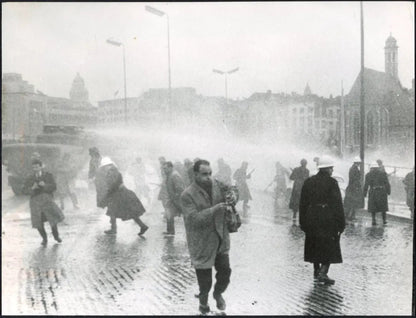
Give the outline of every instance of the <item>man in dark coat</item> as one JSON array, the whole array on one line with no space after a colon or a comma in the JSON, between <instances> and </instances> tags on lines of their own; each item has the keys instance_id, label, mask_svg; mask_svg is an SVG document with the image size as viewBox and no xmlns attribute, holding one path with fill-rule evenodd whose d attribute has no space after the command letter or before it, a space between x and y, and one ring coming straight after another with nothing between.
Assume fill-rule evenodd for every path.
<instances>
[{"instance_id":1,"label":"man in dark coat","mask_svg":"<svg viewBox=\"0 0 416 318\"><path fill-rule=\"evenodd\" d=\"M208 161L204 160L199 160L194 164L195 180L181 195L181 201L185 224L187 241L192 264L195 268L200 292L199 295L199 310L203 313L209 312L208 297L212 284L212 268L214 265L217 272L213 296L216 301L218 309L225 310L226 305L224 300L222 294L226 289L230 281L231 270L229 262L229 255L230 243L229 232L227 224L227 205L225 202L225 197L220 187L219 182L211 179L212 170Z\"/></svg>"},{"instance_id":2,"label":"man in dark coat","mask_svg":"<svg viewBox=\"0 0 416 318\"><path fill-rule=\"evenodd\" d=\"M340 244L340 234L344 231L345 225L345 220L341 194L337 181L331 177L333 170L333 164L330 159L323 157L320 161L318 173L305 181L301 191L300 204L299 208L300 214L300 224L301 228L305 233L305 238L304 261L314 263L314 278L317 278L319 282L333 284L335 281L327 276L330 264L337 263L342 263L342 258Z\"/></svg>"},{"instance_id":3,"label":"man in dark coat","mask_svg":"<svg viewBox=\"0 0 416 318\"><path fill-rule=\"evenodd\" d=\"M362 191L361 173L359 168L361 161L360 157L357 156L354 160L353 164L349 171L349 182L347 187L345 196L344 201L344 209L346 212L346 216L348 220L355 220L356 209L364 208L364 199Z\"/></svg>"},{"instance_id":4,"label":"man in dark coat","mask_svg":"<svg viewBox=\"0 0 416 318\"><path fill-rule=\"evenodd\" d=\"M289 176L290 180L293 180L294 182L291 195L289 204L289 208L293 211L293 221L295 222L296 221L297 213L299 209L299 203L301 191L304 182L309 176L309 171L306 167L307 163L307 159L303 159L299 162L301 166L294 169L292 171L291 175Z\"/></svg>"},{"instance_id":5,"label":"man in dark coat","mask_svg":"<svg viewBox=\"0 0 416 318\"><path fill-rule=\"evenodd\" d=\"M232 172L230 166L227 164L225 162L223 158L221 158L217 160L218 166L218 171L214 178L219 181L226 185L230 186L232 185L232 181L231 178Z\"/></svg>"},{"instance_id":6,"label":"man in dark coat","mask_svg":"<svg viewBox=\"0 0 416 318\"><path fill-rule=\"evenodd\" d=\"M248 201L253 199L252 198L250 191L248 187L247 180L251 178L251 171L248 175L247 173L248 163L244 161L239 169L237 169L234 173L233 177L236 182L239 194L239 201L243 201L243 213L246 214L249 207L248 202Z\"/></svg>"},{"instance_id":7,"label":"man in dark coat","mask_svg":"<svg viewBox=\"0 0 416 318\"><path fill-rule=\"evenodd\" d=\"M369 196L368 201L368 210L372 215L372 225L376 225L376 212L382 212L383 224L387 224L386 217L386 211L388 211L388 195L390 195L391 190L389 181L386 173L381 170L378 165L377 162L373 162L370 167L370 171L366 174L365 178L364 191L364 197L366 197L368 191Z\"/></svg>"},{"instance_id":8,"label":"man in dark coat","mask_svg":"<svg viewBox=\"0 0 416 318\"><path fill-rule=\"evenodd\" d=\"M134 192L128 189L124 186L122 176L113 161L108 156L101 159L101 164L96 173L95 183L97 190L97 206L101 208L107 207L107 214L110 218L111 229L104 232L107 234L116 234L117 230L116 219L120 217L123 221L133 219L140 227L140 231L137 235L143 235L148 230L148 226L141 221L140 217L145 211L144 207Z\"/></svg>"},{"instance_id":9,"label":"man in dark coat","mask_svg":"<svg viewBox=\"0 0 416 318\"><path fill-rule=\"evenodd\" d=\"M168 195L167 208L167 231L163 234L171 235L175 235L174 217L182 214L180 199L180 197L185 188L184 183L180 175L177 171L173 169L173 165L171 161L164 162L164 170L167 180L166 178L167 191Z\"/></svg>"},{"instance_id":10,"label":"man in dark coat","mask_svg":"<svg viewBox=\"0 0 416 318\"><path fill-rule=\"evenodd\" d=\"M413 220L414 214L414 205L415 185L415 175L414 168L413 166L413 170L406 175L403 181L404 185L405 185L406 195L406 202L411 212L411 217Z\"/></svg>"},{"instance_id":11,"label":"man in dark coat","mask_svg":"<svg viewBox=\"0 0 416 318\"><path fill-rule=\"evenodd\" d=\"M42 245L46 246L48 241L46 232L44 226L44 222L49 222L54 239L58 242L62 242L58 232L57 224L63 220L64 216L62 212L53 200L53 193L56 189L56 184L52 174L42 169L43 165L40 159L32 159L32 168L34 173L27 178L25 182L25 187L31 195L30 200L30 210L32 227L37 228L42 238Z\"/></svg>"}]
</instances>

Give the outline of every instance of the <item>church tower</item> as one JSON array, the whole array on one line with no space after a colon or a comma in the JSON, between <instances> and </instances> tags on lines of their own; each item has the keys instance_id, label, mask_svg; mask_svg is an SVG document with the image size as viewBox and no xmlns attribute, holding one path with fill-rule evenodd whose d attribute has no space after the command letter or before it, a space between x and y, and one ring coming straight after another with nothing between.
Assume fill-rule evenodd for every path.
<instances>
[{"instance_id":1,"label":"church tower","mask_svg":"<svg viewBox=\"0 0 416 318\"><path fill-rule=\"evenodd\" d=\"M308 96L312 94L311 90L308 83L307 83L305 88L304 91L304 96Z\"/></svg>"},{"instance_id":2,"label":"church tower","mask_svg":"<svg viewBox=\"0 0 416 318\"><path fill-rule=\"evenodd\" d=\"M70 92L70 99L75 102L79 102L81 103L88 102L89 100L89 96L88 91L85 87L85 84L83 79L78 73L73 81L72 86Z\"/></svg>"},{"instance_id":3,"label":"church tower","mask_svg":"<svg viewBox=\"0 0 416 318\"><path fill-rule=\"evenodd\" d=\"M390 75L394 77L396 79L398 79L398 48L396 39L390 34L385 43L385 73Z\"/></svg>"}]
</instances>

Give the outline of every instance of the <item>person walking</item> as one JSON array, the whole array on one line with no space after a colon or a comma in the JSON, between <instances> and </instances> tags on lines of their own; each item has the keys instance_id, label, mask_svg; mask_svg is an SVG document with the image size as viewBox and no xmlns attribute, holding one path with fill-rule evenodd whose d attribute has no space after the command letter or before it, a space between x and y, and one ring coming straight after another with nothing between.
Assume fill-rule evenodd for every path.
<instances>
[{"instance_id":1,"label":"person walking","mask_svg":"<svg viewBox=\"0 0 416 318\"><path fill-rule=\"evenodd\" d=\"M406 202L411 212L411 217L413 220L414 214L414 205L415 185L415 173L414 168L413 166L413 170L406 175L403 181L404 185L405 185L406 197Z\"/></svg>"},{"instance_id":2,"label":"person walking","mask_svg":"<svg viewBox=\"0 0 416 318\"><path fill-rule=\"evenodd\" d=\"M330 284L334 284L336 281L328 277L328 273L330 264L338 263L342 263L342 258L340 244L340 236L345 228L345 219L341 194L337 181L331 177L334 165L332 161L324 156L320 161L318 173L305 181L301 190L299 209L299 218L301 230L305 232L304 261L313 263L314 267L314 279L321 283Z\"/></svg>"},{"instance_id":3,"label":"person walking","mask_svg":"<svg viewBox=\"0 0 416 318\"><path fill-rule=\"evenodd\" d=\"M178 171L174 170L172 162L168 161L164 163L164 170L167 180L166 178L167 191L168 195L167 208L167 231L163 234L170 235L175 235L175 229L174 220L175 216L180 216L182 213L181 205L180 201L180 197L185 188L183 180Z\"/></svg>"},{"instance_id":4,"label":"person walking","mask_svg":"<svg viewBox=\"0 0 416 318\"><path fill-rule=\"evenodd\" d=\"M47 234L44 227L44 222L49 222L54 239L59 243L63 242L59 235L57 224L64 220L64 215L56 204L53 199L53 193L56 189L56 184L53 176L51 173L44 170L42 161L38 159L32 159L32 167L33 173L25 181L24 186L30 194L30 210L32 227L38 230L42 238L42 245L46 246L48 241Z\"/></svg>"},{"instance_id":5,"label":"person walking","mask_svg":"<svg viewBox=\"0 0 416 318\"><path fill-rule=\"evenodd\" d=\"M145 198L149 204L151 203L150 190L146 182L146 168L144 163L143 162L141 157L136 157L134 162L129 166L128 171L129 174L132 175L133 179L134 179L135 191L138 196L138 197Z\"/></svg>"},{"instance_id":6,"label":"person walking","mask_svg":"<svg viewBox=\"0 0 416 318\"><path fill-rule=\"evenodd\" d=\"M344 202L344 209L346 212L346 216L347 220L353 221L355 220L356 210L364 207L364 201L362 184L361 179L361 173L359 168L361 161L360 157L356 156L354 160L353 164L349 170L349 180L345 195Z\"/></svg>"},{"instance_id":7,"label":"person walking","mask_svg":"<svg viewBox=\"0 0 416 318\"><path fill-rule=\"evenodd\" d=\"M289 177L290 175L289 171L278 162L277 161L275 166L276 170L276 174L273 180L276 184L275 191L274 189L275 199L275 209L277 209L280 205L279 203L282 198L287 204L287 190L286 177Z\"/></svg>"},{"instance_id":8,"label":"person walking","mask_svg":"<svg viewBox=\"0 0 416 318\"><path fill-rule=\"evenodd\" d=\"M296 222L297 217L297 213L299 209L299 203L301 191L303 185L305 180L309 177L309 170L306 168L307 164L307 160L303 158L300 162L300 167L293 169L289 179L294 181L291 195L289 203L289 207L293 212L293 222Z\"/></svg>"},{"instance_id":9,"label":"person walking","mask_svg":"<svg viewBox=\"0 0 416 318\"><path fill-rule=\"evenodd\" d=\"M239 169L237 169L234 173L233 177L236 182L236 185L238 189L239 195L239 201L243 201L243 214L246 215L248 210L250 207L248 204L249 200L253 200L247 183L247 180L251 178L251 171L248 175L247 173L248 163L244 161Z\"/></svg>"},{"instance_id":10,"label":"person walking","mask_svg":"<svg viewBox=\"0 0 416 318\"><path fill-rule=\"evenodd\" d=\"M168 197L166 182L167 177L166 176L164 169L164 164L166 161L165 157L161 156L160 158L159 156L160 174L160 179L161 181L160 186L160 190L158 196L158 200L161 201L163 208L163 215L166 219L167 217L168 209L167 205Z\"/></svg>"},{"instance_id":11,"label":"person walking","mask_svg":"<svg viewBox=\"0 0 416 318\"><path fill-rule=\"evenodd\" d=\"M363 193L365 198L368 191L368 210L372 215L372 225L376 225L376 213L381 212L383 220L383 225L387 224L386 215L387 210L388 212L388 195L390 195L391 190L389 181L386 173L381 170L377 162L373 162L370 166L370 171L366 174L364 188Z\"/></svg>"},{"instance_id":12,"label":"person walking","mask_svg":"<svg viewBox=\"0 0 416 318\"><path fill-rule=\"evenodd\" d=\"M192 265L195 269L199 287L199 311L204 314L210 311L208 299L212 284L212 267L216 268L216 281L213 296L216 301L217 308L225 311L226 303L222 295L225 291L230 282L231 269L229 259L230 240L229 233L230 219L228 216L229 211L227 207L226 199L224 193L221 189L219 182L211 179L212 172L209 161L204 160L199 160L194 164L194 168L195 181L181 194L181 202L185 225L187 241Z\"/></svg>"},{"instance_id":13,"label":"person walking","mask_svg":"<svg viewBox=\"0 0 416 318\"><path fill-rule=\"evenodd\" d=\"M73 163L71 160L71 156L69 153L65 153L60 161L57 166L57 174L56 178L57 188L57 192L60 202L60 207L63 211L65 207L64 202L65 197L69 196L72 202L74 209L79 209L77 197L74 190L74 179L76 175L76 171Z\"/></svg>"},{"instance_id":14,"label":"person walking","mask_svg":"<svg viewBox=\"0 0 416 318\"><path fill-rule=\"evenodd\" d=\"M122 176L114 162L108 157L103 157L100 166L96 172L95 183L97 191L97 206L101 208L107 207L107 214L110 218L111 229L104 231L107 234L117 234L117 218L121 218L123 221L133 219L140 227L140 231L137 235L142 235L147 231L149 227L141 221L140 217L145 211L145 209L135 193L124 186Z\"/></svg>"}]
</instances>

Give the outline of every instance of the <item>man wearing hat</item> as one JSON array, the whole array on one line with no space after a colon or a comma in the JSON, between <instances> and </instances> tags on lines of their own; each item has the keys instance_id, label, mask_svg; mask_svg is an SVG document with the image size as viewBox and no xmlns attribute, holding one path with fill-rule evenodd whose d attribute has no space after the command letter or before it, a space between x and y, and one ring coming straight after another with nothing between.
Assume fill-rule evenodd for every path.
<instances>
[{"instance_id":1,"label":"man wearing hat","mask_svg":"<svg viewBox=\"0 0 416 318\"><path fill-rule=\"evenodd\" d=\"M386 211L388 211L388 195L390 195L391 190L387 175L385 172L381 171L377 162L373 162L370 166L370 171L366 174L365 178L364 191L364 197L366 197L368 191L369 196L368 201L368 210L372 215L372 225L376 225L376 212L382 212L383 224L387 224L386 217Z\"/></svg>"},{"instance_id":2,"label":"man wearing hat","mask_svg":"<svg viewBox=\"0 0 416 318\"><path fill-rule=\"evenodd\" d=\"M327 274L331 263L342 263L342 258L340 244L340 234L344 231L345 225L345 220L341 194L337 181L331 177L334 165L331 159L323 157L320 161L317 174L309 178L305 181L301 191L299 211L300 227L305 233L304 261L314 263L314 277L318 282L328 284L334 284L335 280L329 278Z\"/></svg>"},{"instance_id":3,"label":"man wearing hat","mask_svg":"<svg viewBox=\"0 0 416 318\"><path fill-rule=\"evenodd\" d=\"M345 196L344 201L344 208L346 212L346 216L348 220L355 220L355 216L356 210L364 207L364 198L362 192L361 173L359 168L360 166L361 160L359 156L355 156L352 167L349 170L349 182L347 187Z\"/></svg>"}]
</instances>

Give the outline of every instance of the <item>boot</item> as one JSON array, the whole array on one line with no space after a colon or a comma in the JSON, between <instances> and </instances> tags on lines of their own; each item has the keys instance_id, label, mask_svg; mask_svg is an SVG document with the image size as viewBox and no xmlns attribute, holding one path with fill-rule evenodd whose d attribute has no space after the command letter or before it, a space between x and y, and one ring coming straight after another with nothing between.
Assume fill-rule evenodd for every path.
<instances>
[{"instance_id":1,"label":"boot","mask_svg":"<svg viewBox=\"0 0 416 318\"><path fill-rule=\"evenodd\" d=\"M327 273L329 269L329 265L322 265L322 266L318 275L318 282L326 284L330 284L331 285L335 283L335 280L332 279L327 276Z\"/></svg>"},{"instance_id":2,"label":"boot","mask_svg":"<svg viewBox=\"0 0 416 318\"><path fill-rule=\"evenodd\" d=\"M206 313L210 312L210 308L208 304L208 294L199 294L199 310L202 314L206 314Z\"/></svg>"},{"instance_id":3,"label":"boot","mask_svg":"<svg viewBox=\"0 0 416 318\"><path fill-rule=\"evenodd\" d=\"M52 233L54 237L55 240L59 243L63 242L62 241L62 240L59 236L57 225L56 225L52 227Z\"/></svg>"},{"instance_id":4,"label":"boot","mask_svg":"<svg viewBox=\"0 0 416 318\"><path fill-rule=\"evenodd\" d=\"M147 225L143 225L145 226L142 226L139 233L137 234L140 236L144 234L148 229L149 227Z\"/></svg>"},{"instance_id":5,"label":"boot","mask_svg":"<svg viewBox=\"0 0 416 318\"><path fill-rule=\"evenodd\" d=\"M42 240L41 244L42 246L46 246L48 241L47 236L47 234L44 228L42 227L43 228L39 228L38 230L43 240Z\"/></svg>"},{"instance_id":6,"label":"boot","mask_svg":"<svg viewBox=\"0 0 416 318\"><path fill-rule=\"evenodd\" d=\"M116 234L117 232L116 219L111 218L110 220L111 226L110 230L107 230L103 232L106 234Z\"/></svg>"},{"instance_id":7,"label":"boot","mask_svg":"<svg viewBox=\"0 0 416 318\"><path fill-rule=\"evenodd\" d=\"M222 311L224 311L226 308L226 303L221 294L215 294L214 292L213 296L216 301L217 308Z\"/></svg>"}]
</instances>

